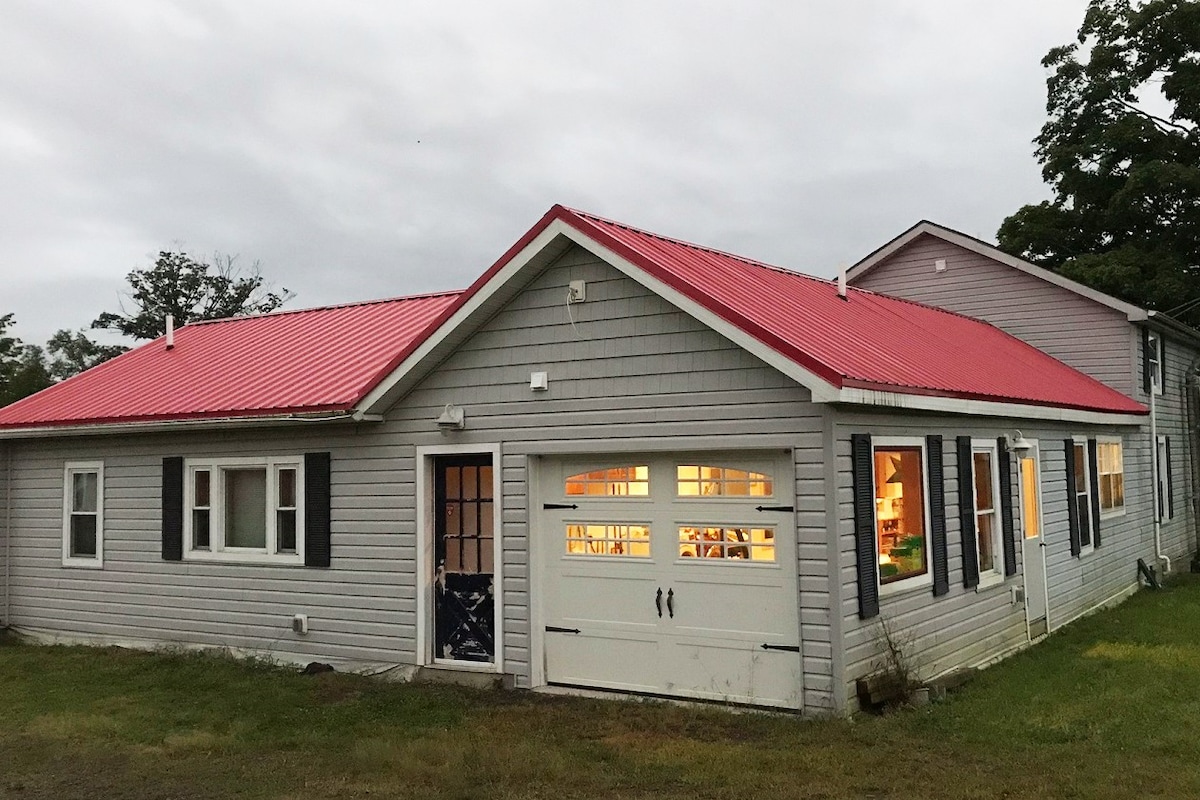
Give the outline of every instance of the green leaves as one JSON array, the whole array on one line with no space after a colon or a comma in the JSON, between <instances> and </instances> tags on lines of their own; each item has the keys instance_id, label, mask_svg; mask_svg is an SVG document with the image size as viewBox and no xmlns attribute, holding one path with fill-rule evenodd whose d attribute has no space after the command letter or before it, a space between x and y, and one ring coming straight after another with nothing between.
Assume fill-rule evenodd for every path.
<instances>
[{"instance_id":1,"label":"green leaves","mask_svg":"<svg viewBox=\"0 0 1200 800\"><path fill-rule=\"evenodd\" d=\"M1054 201L1024 207L1003 222L997 236L1003 249L1139 305L1168 312L1200 297L1200 283L1194 274L1200 255L1200 4L1186 0L1152 0L1135 5L1131 0L1092 0L1078 34L1078 43L1051 49L1042 64L1053 71L1047 80L1048 118L1035 142L1045 181L1055 189ZM1200 306L1180 317L1194 324L1200 323Z\"/></svg>"},{"instance_id":2,"label":"green leaves","mask_svg":"<svg viewBox=\"0 0 1200 800\"><path fill-rule=\"evenodd\" d=\"M102 313L91 327L115 329L136 339L153 339L165 333L165 317L172 314L178 327L190 322L269 312L280 308L292 295L285 289L278 293L270 291L259 271L257 262L245 275L237 266L235 256L215 255L212 264L194 259L183 252L161 251L152 268L130 272L127 277L131 290L128 296L135 306L134 312Z\"/></svg>"},{"instance_id":3,"label":"green leaves","mask_svg":"<svg viewBox=\"0 0 1200 800\"><path fill-rule=\"evenodd\" d=\"M53 382L47 371L42 350L36 346L23 344L19 338L7 335L7 331L15 322L13 314L0 315L0 406L3 406L48 387Z\"/></svg>"}]
</instances>

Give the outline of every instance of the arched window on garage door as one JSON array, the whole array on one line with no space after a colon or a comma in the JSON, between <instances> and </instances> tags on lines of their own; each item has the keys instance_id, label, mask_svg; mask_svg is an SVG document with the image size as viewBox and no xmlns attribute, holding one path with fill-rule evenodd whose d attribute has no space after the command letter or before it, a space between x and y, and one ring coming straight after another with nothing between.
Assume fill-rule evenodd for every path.
<instances>
[{"instance_id":1,"label":"arched window on garage door","mask_svg":"<svg viewBox=\"0 0 1200 800\"><path fill-rule=\"evenodd\" d=\"M761 473L727 467L693 464L682 464L677 466L677 496L683 497L773 497L773 481L771 476Z\"/></svg>"},{"instance_id":2,"label":"arched window on garage door","mask_svg":"<svg viewBox=\"0 0 1200 800\"><path fill-rule=\"evenodd\" d=\"M613 497L625 496L636 497L647 497L649 493L649 465L634 465L608 468L573 475L565 479L565 495L570 496L590 496Z\"/></svg>"}]
</instances>

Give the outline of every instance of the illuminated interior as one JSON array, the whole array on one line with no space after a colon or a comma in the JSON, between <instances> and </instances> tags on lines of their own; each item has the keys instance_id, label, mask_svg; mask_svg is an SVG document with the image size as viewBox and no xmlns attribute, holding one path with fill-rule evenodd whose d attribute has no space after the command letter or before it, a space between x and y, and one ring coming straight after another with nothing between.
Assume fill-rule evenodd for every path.
<instances>
[{"instance_id":1,"label":"illuminated interior","mask_svg":"<svg viewBox=\"0 0 1200 800\"><path fill-rule=\"evenodd\" d=\"M1040 522L1038 506L1037 470L1035 459L1022 457L1020 461L1022 488L1024 530L1026 539L1033 539L1040 536Z\"/></svg>"},{"instance_id":2,"label":"illuminated interior","mask_svg":"<svg viewBox=\"0 0 1200 800\"><path fill-rule=\"evenodd\" d=\"M677 469L677 494L682 497L691 496L740 496L767 497L773 494L772 482L769 476L755 472L711 466L691 465L679 465Z\"/></svg>"},{"instance_id":3,"label":"illuminated interior","mask_svg":"<svg viewBox=\"0 0 1200 800\"><path fill-rule=\"evenodd\" d=\"M891 447L874 451L875 505L880 583L885 584L925 574L928 570L924 508L922 465L922 452L920 447Z\"/></svg>"},{"instance_id":4,"label":"illuminated interior","mask_svg":"<svg viewBox=\"0 0 1200 800\"><path fill-rule=\"evenodd\" d=\"M764 528L684 527L679 527L679 556L684 557L749 560L761 562L775 562L775 550L774 529Z\"/></svg>"},{"instance_id":5,"label":"illuminated interior","mask_svg":"<svg viewBox=\"0 0 1200 800\"><path fill-rule=\"evenodd\" d=\"M1106 511L1124 507L1123 463L1122 446L1120 442L1099 442L1097 446L1098 476L1101 509Z\"/></svg>"},{"instance_id":6,"label":"illuminated interior","mask_svg":"<svg viewBox=\"0 0 1200 800\"><path fill-rule=\"evenodd\" d=\"M566 553L572 555L587 555L648 558L650 554L650 530L648 526L642 525L569 524L566 530Z\"/></svg>"},{"instance_id":7,"label":"illuminated interior","mask_svg":"<svg viewBox=\"0 0 1200 800\"><path fill-rule=\"evenodd\" d=\"M569 496L649 496L649 466L629 466L605 469L574 475L565 480L565 494Z\"/></svg>"}]
</instances>

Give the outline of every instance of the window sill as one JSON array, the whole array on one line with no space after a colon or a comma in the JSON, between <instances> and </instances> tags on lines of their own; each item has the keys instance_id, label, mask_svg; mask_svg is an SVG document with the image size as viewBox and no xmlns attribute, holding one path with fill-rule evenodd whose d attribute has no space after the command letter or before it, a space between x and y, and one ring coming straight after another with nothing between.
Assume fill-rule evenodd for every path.
<instances>
[{"instance_id":1,"label":"window sill","mask_svg":"<svg viewBox=\"0 0 1200 800\"><path fill-rule=\"evenodd\" d=\"M64 558L61 565L65 568L84 569L89 569L98 570L103 568L103 560L98 558L94 559L76 558Z\"/></svg>"},{"instance_id":2,"label":"window sill","mask_svg":"<svg viewBox=\"0 0 1200 800\"><path fill-rule=\"evenodd\" d=\"M879 586L879 597L881 598L910 593L922 590L929 590L933 583L932 574L927 574Z\"/></svg>"},{"instance_id":3,"label":"window sill","mask_svg":"<svg viewBox=\"0 0 1200 800\"><path fill-rule=\"evenodd\" d=\"M1120 509L1106 510L1101 510L1099 518L1102 521L1110 519L1124 517L1127 513L1125 507L1118 508Z\"/></svg>"},{"instance_id":4,"label":"window sill","mask_svg":"<svg viewBox=\"0 0 1200 800\"><path fill-rule=\"evenodd\" d=\"M1094 552L1094 545L1081 546L1080 551L1078 557L1082 559L1082 558L1087 556Z\"/></svg>"},{"instance_id":5,"label":"window sill","mask_svg":"<svg viewBox=\"0 0 1200 800\"><path fill-rule=\"evenodd\" d=\"M304 559L302 555L270 555L266 553L238 552L223 551L213 552L197 551L193 550L185 553L183 560L187 562L202 562L249 565L278 566L304 566Z\"/></svg>"},{"instance_id":6,"label":"window sill","mask_svg":"<svg viewBox=\"0 0 1200 800\"><path fill-rule=\"evenodd\" d=\"M1002 574L990 573L981 577L979 582L975 588L976 593L981 593L993 588L1005 585L1005 578Z\"/></svg>"}]
</instances>

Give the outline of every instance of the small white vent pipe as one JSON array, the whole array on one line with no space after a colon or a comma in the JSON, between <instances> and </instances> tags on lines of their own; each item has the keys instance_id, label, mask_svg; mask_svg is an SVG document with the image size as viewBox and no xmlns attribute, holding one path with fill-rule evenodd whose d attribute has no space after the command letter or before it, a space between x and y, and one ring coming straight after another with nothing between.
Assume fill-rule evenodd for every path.
<instances>
[{"instance_id":1,"label":"small white vent pipe","mask_svg":"<svg viewBox=\"0 0 1200 800\"><path fill-rule=\"evenodd\" d=\"M166 317L166 349L170 350L174 348L174 316L169 314Z\"/></svg>"}]
</instances>

